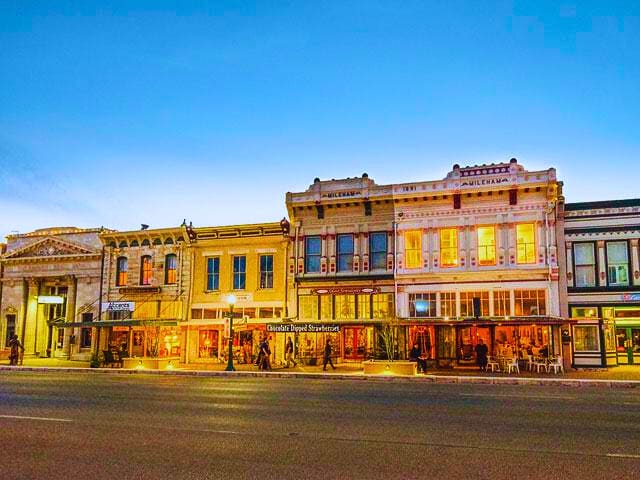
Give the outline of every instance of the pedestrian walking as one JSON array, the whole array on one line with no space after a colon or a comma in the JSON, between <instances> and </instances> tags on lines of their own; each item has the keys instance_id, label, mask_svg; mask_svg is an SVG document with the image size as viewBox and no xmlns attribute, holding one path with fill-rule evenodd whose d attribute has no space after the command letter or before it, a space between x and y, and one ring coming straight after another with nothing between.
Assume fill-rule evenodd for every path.
<instances>
[{"instance_id":1,"label":"pedestrian walking","mask_svg":"<svg viewBox=\"0 0 640 480\"><path fill-rule=\"evenodd\" d=\"M262 342L260 346L260 353L261 361L259 365L259 370L271 370L270 354L271 354L269 343L267 337L265 337Z\"/></svg>"},{"instance_id":2,"label":"pedestrian walking","mask_svg":"<svg viewBox=\"0 0 640 480\"><path fill-rule=\"evenodd\" d=\"M15 366L18 365L18 361L20 357L19 348L24 352L24 348L18 339L18 336L14 334L9 343L10 351L10 355L9 357L10 361L9 365Z\"/></svg>"},{"instance_id":3,"label":"pedestrian walking","mask_svg":"<svg viewBox=\"0 0 640 480\"><path fill-rule=\"evenodd\" d=\"M488 360L487 356L488 352L488 347L484 344L482 339L480 338L475 348L476 356L476 362L479 367L480 371L486 371Z\"/></svg>"},{"instance_id":4,"label":"pedestrian walking","mask_svg":"<svg viewBox=\"0 0 640 480\"><path fill-rule=\"evenodd\" d=\"M291 362L293 363L294 367L297 366L297 362L293 359L294 353L294 346L291 337L288 337L288 339L285 348L285 352L286 368L289 368Z\"/></svg>"},{"instance_id":5,"label":"pedestrian walking","mask_svg":"<svg viewBox=\"0 0 640 480\"><path fill-rule=\"evenodd\" d=\"M333 364L331 357L332 349L330 341L330 339L327 339L324 351L323 370L324 371L326 371L327 364L330 364L334 371L336 368Z\"/></svg>"}]
</instances>

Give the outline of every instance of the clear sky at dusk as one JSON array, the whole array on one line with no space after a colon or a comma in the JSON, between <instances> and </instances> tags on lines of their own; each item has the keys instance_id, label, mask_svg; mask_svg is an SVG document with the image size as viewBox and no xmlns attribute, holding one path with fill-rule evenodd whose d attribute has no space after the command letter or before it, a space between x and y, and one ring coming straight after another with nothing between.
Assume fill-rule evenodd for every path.
<instances>
[{"instance_id":1,"label":"clear sky at dusk","mask_svg":"<svg viewBox=\"0 0 640 480\"><path fill-rule=\"evenodd\" d=\"M379 183L440 179L457 163L464 165L503 161L515 156L527 169L557 168L568 201L640 197L640 2L592 1L561 2L401 1L188 1L4 1L0 2L0 235L56 225L97 226L134 230L143 222L155 227L178 225L185 217L197 226L275 221L285 216L285 192L305 190L315 177L336 178L368 174Z\"/></svg>"}]
</instances>

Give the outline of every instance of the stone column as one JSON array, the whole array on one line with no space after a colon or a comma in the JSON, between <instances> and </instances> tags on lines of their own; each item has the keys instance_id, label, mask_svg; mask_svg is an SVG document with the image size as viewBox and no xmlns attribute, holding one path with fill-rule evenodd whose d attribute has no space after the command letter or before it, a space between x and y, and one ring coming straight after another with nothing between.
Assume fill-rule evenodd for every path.
<instances>
[{"instance_id":1,"label":"stone column","mask_svg":"<svg viewBox=\"0 0 640 480\"><path fill-rule=\"evenodd\" d=\"M25 355L34 355L36 352L37 330L37 313L38 309L37 298L39 291L40 281L32 278L26 281L26 285L25 287L27 292L26 299L24 302L25 307L23 317L23 334L22 332L24 351Z\"/></svg>"},{"instance_id":2,"label":"stone column","mask_svg":"<svg viewBox=\"0 0 640 480\"><path fill-rule=\"evenodd\" d=\"M66 277L68 289L67 293L66 316L66 322L71 323L76 322L77 284L77 279L73 274ZM66 328L65 332L63 349L65 349L68 353L69 359L75 351L71 352L73 348L77 349L79 344L80 335L78 329L78 335L76 335L76 342L75 346L70 345L70 337L76 328Z\"/></svg>"}]
</instances>

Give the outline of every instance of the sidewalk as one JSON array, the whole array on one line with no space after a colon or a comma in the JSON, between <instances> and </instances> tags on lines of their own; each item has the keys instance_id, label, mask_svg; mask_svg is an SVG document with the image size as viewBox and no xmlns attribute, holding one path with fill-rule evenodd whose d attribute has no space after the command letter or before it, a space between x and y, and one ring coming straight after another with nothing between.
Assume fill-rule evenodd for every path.
<instances>
[{"instance_id":1,"label":"sidewalk","mask_svg":"<svg viewBox=\"0 0 640 480\"><path fill-rule=\"evenodd\" d=\"M430 370L427 375L405 376L383 375L364 375L362 367L359 363L340 363L334 371L329 367L327 371L323 371L322 366L298 366L289 368L279 365L268 372L260 372L255 365L239 364L234 365L237 373L225 371L227 364L181 364L178 368L171 370L126 370L114 368L89 369L89 362L81 362L57 359L37 358L24 359L23 370L45 371L49 369L59 371L72 370L102 373L135 373L193 375L204 376L224 376L228 375L301 378L313 378L358 379L366 380L375 379L388 381L394 379L410 381L445 383L555 384L581 386L593 385L612 386L612 382L621 386L640 386L640 366L620 366L605 370L595 369L575 371L571 370L563 374L535 373L524 371L519 375L511 375L500 372L480 372L475 369L452 369ZM21 367L8 367L8 361L1 361L0 371L17 370Z\"/></svg>"}]
</instances>

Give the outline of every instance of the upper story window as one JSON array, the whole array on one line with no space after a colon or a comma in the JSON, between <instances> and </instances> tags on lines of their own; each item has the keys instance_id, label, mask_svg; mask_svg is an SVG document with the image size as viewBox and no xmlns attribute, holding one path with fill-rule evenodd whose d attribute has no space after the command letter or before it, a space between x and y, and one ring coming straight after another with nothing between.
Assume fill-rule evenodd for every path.
<instances>
[{"instance_id":1,"label":"upper story window","mask_svg":"<svg viewBox=\"0 0 640 480\"><path fill-rule=\"evenodd\" d=\"M574 271L575 283L575 287L592 287L596 286L596 263L594 243L573 243L573 254L575 267Z\"/></svg>"},{"instance_id":2,"label":"upper story window","mask_svg":"<svg viewBox=\"0 0 640 480\"><path fill-rule=\"evenodd\" d=\"M536 262L535 233L535 224L531 223L524 224L520 224L516 225L517 262L519 264L532 264Z\"/></svg>"},{"instance_id":3,"label":"upper story window","mask_svg":"<svg viewBox=\"0 0 640 480\"><path fill-rule=\"evenodd\" d=\"M421 230L411 230L404 232L405 248L405 268L422 268L422 234Z\"/></svg>"},{"instance_id":4,"label":"upper story window","mask_svg":"<svg viewBox=\"0 0 640 480\"><path fill-rule=\"evenodd\" d=\"M177 284L177 254L168 254L165 258L165 284Z\"/></svg>"},{"instance_id":5,"label":"upper story window","mask_svg":"<svg viewBox=\"0 0 640 480\"><path fill-rule=\"evenodd\" d=\"M244 290L246 287L246 256L233 256L233 289L238 290Z\"/></svg>"},{"instance_id":6,"label":"upper story window","mask_svg":"<svg viewBox=\"0 0 640 480\"><path fill-rule=\"evenodd\" d=\"M462 317L485 316L489 316L489 291L480 291L478 292L460 292L460 314ZM476 311L476 306L480 309Z\"/></svg>"},{"instance_id":7,"label":"upper story window","mask_svg":"<svg viewBox=\"0 0 640 480\"><path fill-rule=\"evenodd\" d=\"M436 317L436 293L418 293L416 294L409 294L409 317Z\"/></svg>"},{"instance_id":8,"label":"upper story window","mask_svg":"<svg viewBox=\"0 0 640 480\"><path fill-rule=\"evenodd\" d=\"M141 257L140 276L140 285L151 285L152 281L153 274L152 265L152 257L147 255Z\"/></svg>"},{"instance_id":9,"label":"upper story window","mask_svg":"<svg viewBox=\"0 0 640 480\"><path fill-rule=\"evenodd\" d=\"M441 267L452 267L457 266L458 262L458 233L456 228L444 228L440 230L440 250L441 262L440 260Z\"/></svg>"},{"instance_id":10,"label":"upper story window","mask_svg":"<svg viewBox=\"0 0 640 480\"><path fill-rule=\"evenodd\" d=\"M220 261L219 257L208 257L206 260L207 271L206 276L207 291L214 291L219 290L219 273Z\"/></svg>"},{"instance_id":11,"label":"upper story window","mask_svg":"<svg viewBox=\"0 0 640 480\"><path fill-rule=\"evenodd\" d=\"M370 268L371 270L386 269L387 253L387 232L376 232L369 235L369 248Z\"/></svg>"},{"instance_id":12,"label":"upper story window","mask_svg":"<svg viewBox=\"0 0 640 480\"><path fill-rule=\"evenodd\" d=\"M269 289L273 288L273 280L274 276L273 265L273 255L261 255L259 260L260 274L259 284L261 289Z\"/></svg>"},{"instance_id":13,"label":"upper story window","mask_svg":"<svg viewBox=\"0 0 640 480\"><path fill-rule=\"evenodd\" d=\"M506 290L494 290L493 294L494 312L494 316L509 316L511 311L511 306L510 291Z\"/></svg>"},{"instance_id":14,"label":"upper story window","mask_svg":"<svg viewBox=\"0 0 640 480\"><path fill-rule=\"evenodd\" d=\"M337 236L337 268L338 272L353 271L354 240L353 234L341 234Z\"/></svg>"},{"instance_id":15,"label":"upper story window","mask_svg":"<svg viewBox=\"0 0 640 480\"><path fill-rule=\"evenodd\" d=\"M621 286L629 284L628 267L629 269L628 252L628 245L626 241L606 242L606 251L608 278L609 285L614 286Z\"/></svg>"},{"instance_id":16,"label":"upper story window","mask_svg":"<svg viewBox=\"0 0 640 480\"><path fill-rule=\"evenodd\" d=\"M546 315L546 298L544 290L515 290L514 294L515 304L515 316L543 315Z\"/></svg>"},{"instance_id":17,"label":"upper story window","mask_svg":"<svg viewBox=\"0 0 640 480\"><path fill-rule=\"evenodd\" d=\"M309 236L305 238L305 273L316 273L320 272L321 246L321 236Z\"/></svg>"},{"instance_id":18,"label":"upper story window","mask_svg":"<svg viewBox=\"0 0 640 480\"><path fill-rule=\"evenodd\" d=\"M126 286L128 279L128 259L125 257L118 257L116 264L116 286Z\"/></svg>"},{"instance_id":19,"label":"upper story window","mask_svg":"<svg viewBox=\"0 0 640 480\"><path fill-rule=\"evenodd\" d=\"M477 228L478 258L479 265L483 266L496 264L496 251L495 230L495 226L483 226Z\"/></svg>"}]
</instances>

